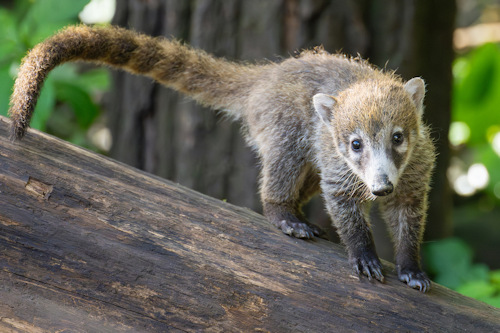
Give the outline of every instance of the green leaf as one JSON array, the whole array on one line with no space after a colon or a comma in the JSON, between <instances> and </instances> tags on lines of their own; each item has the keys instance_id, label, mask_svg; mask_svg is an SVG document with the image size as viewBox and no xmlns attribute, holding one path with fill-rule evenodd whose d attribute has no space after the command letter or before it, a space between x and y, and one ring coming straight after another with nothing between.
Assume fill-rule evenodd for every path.
<instances>
[{"instance_id":1,"label":"green leaf","mask_svg":"<svg viewBox=\"0 0 500 333\"><path fill-rule=\"evenodd\" d=\"M490 297L495 293L495 289L492 285L487 282L483 281L472 281L464 284L456 289L456 291L466 296L473 297L471 298L479 299L483 298Z\"/></svg>"},{"instance_id":2,"label":"green leaf","mask_svg":"<svg viewBox=\"0 0 500 333\"><path fill-rule=\"evenodd\" d=\"M13 10L0 8L0 76L0 114L7 114L9 100L14 81L11 71L12 64L18 62L22 56L26 53L26 49L31 47L67 25L78 22L78 15L84 7L91 0L73 0L69 1L51 0L17 0ZM108 88L110 83L109 75L106 69L93 70L79 74L74 64L68 64L58 67L52 71L45 82L32 119L31 126L41 130L45 130L47 122L55 110L58 101L66 102L70 105L74 112L78 125L84 129L88 128L97 115L99 110L92 100L90 94ZM86 136L83 131L81 137Z\"/></svg>"},{"instance_id":3,"label":"green leaf","mask_svg":"<svg viewBox=\"0 0 500 333\"><path fill-rule=\"evenodd\" d=\"M23 53L18 37L17 30L16 22L15 18L10 11L5 10L7 9L0 8L0 46L0 65L4 65L11 62Z\"/></svg>"},{"instance_id":4,"label":"green leaf","mask_svg":"<svg viewBox=\"0 0 500 333\"><path fill-rule=\"evenodd\" d=\"M83 9L91 0L73 0L69 1L53 0L34 0L34 3L29 12L35 16L39 22L46 22L57 21L61 22L70 20L74 21L78 19L78 15Z\"/></svg>"},{"instance_id":5,"label":"green leaf","mask_svg":"<svg viewBox=\"0 0 500 333\"><path fill-rule=\"evenodd\" d=\"M83 89L94 92L99 91L107 90L111 85L111 80L109 70L105 68L99 68L82 73L78 74L74 83Z\"/></svg>"},{"instance_id":6,"label":"green leaf","mask_svg":"<svg viewBox=\"0 0 500 333\"><path fill-rule=\"evenodd\" d=\"M109 70L105 68L98 68L79 73L79 68L77 64L71 63L67 63L54 69L50 74L60 82L66 82L70 84L76 85L85 90L91 92L100 91L108 89L111 81L110 77Z\"/></svg>"},{"instance_id":7,"label":"green leaf","mask_svg":"<svg viewBox=\"0 0 500 333\"><path fill-rule=\"evenodd\" d=\"M488 281L489 277L489 270L487 266L483 264L472 264L472 260L473 254L471 248L463 241L457 238L450 238L425 244L424 251L425 260L429 273L433 274L436 282L444 285L450 288L455 289L467 282L472 281Z\"/></svg>"},{"instance_id":8,"label":"green leaf","mask_svg":"<svg viewBox=\"0 0 500 333\"><path fill-rule=\"evenodd\" d=\"M90 0L73 0L69 1L51 0L34 0L33 4L29 9L20 27L21 34L22 34L29 45L32 46L40 42L57 31L66 26L78 22L78 14Z\"/></svg>"},{"instance_id":9,"label":"green leaf","mask_svg":"<svg viewBox=\"0 0 500 333\"><path fill-rule=\"evenodd\" d=\"M461 276L457 275L456 272L451 271L449 272L443 272L435 276L433 280L437 283L443 285L447 287L455 290L457 288L462 284L462 280Z\"/></svg>"},{"instance_id":10,"label":"green leaf","mask_svg":"<svg viewBox=\"0 0 500 333\"><path fill-rule=\"evenodd\" d=\"M486 264L478 263L479 264L475 264L471 265L467 272L463 277L462 281L482 281L490 283L489 282L489 268Z\"/></svg>"},{"instance_id":11,"label":"green leaf","mask_svg":"<svg viewBox=\"0 0 500 333\"><path fill-rule=\"evenodd\" d=\"M6 116L8 112L10 95L12 90L12 88L14 81L10 74L10 65L8 64L0 67L0 115Z\"/></svg>"},{"instance_id":12,"label":"green leaf","mask_svg":"<svg viewBox=\"0 0 500 333\"><path fill-rule=\"evenodd\" d=\"M456 60L454 64L453 71L455 79L454 81L452 105L453 109L452 115L453 121L461 121L466 123L470 129L471 133L469 143L471 145L481 144L487 141L486 133L490 125L500 123L500 113L497 109L500 104L500 94L496 93L500 90L500 48L494 44L486 44L479 47L467 55Z\"/></svg>"},{"instance_id":13,"label":"green leaf","mask_svg":"<svg viewBox=\"0 0 500 333\"><path fill-rule=\"evenodd\" d=\"M457 238L450 238L439 241L427 243L424 250L427 265L430 271L437 274L449 272L451 271L463 273L470 267L472 260L472 251L466 243Z\"/></svg>"},{"instance_id":14,"label":"green leaf","mask_svg":"<svg viewBox=\"0 0 500 333\"><path fill-rule=\"evenodd\" d=\"M495 188L500 182L500 158L494 150L489 142L482 142L484 143L475 145L474 149L470 155L476 163L481 163L487 168L489 176L489 181L487 187L485 191L493 200L497 200L495 194Z\"/></svg>"},{"instance_id":15,"label":"green leaf","mask_svg":"<svg viewBox=\"0 0 500 333\"><path fill-rule=\"evenodd\" d=\"M490 279L493 284L497 286L500 291L500 268L499 270L495 270L490 272Z\"/></svg>"},{"instance_id":16,"label":"green leaf","mask_svg":"<svg viewBox=\"0 0 500 333\"><path fill-rule=\"evenodd\" d=\"M36 106L34 114L30 126L43 131L46 127L46 123L53 111L56 103L55 94L55 89L53 79L49 76L45 82Z\"/></svg>"},{"instance_id":17,"label":"green leaf","mask_svg":"<svg viewBox=\"0 0 500 333\"><path fill-rule=\"evenodd\" d=\"M58 100L68 103L74 111L78 123L82 128L86 128L90 126L99 113L99 109L93 102L91 98L87 92L77 85L66 83L68 82L55 82L56 94Z\"/></svg>"},{"instance_id":18,"label":"green leaf","mask_svg":"<svg viewBox=\"0 0 500 333\"><path fill-rule=\"evenodd\" d=\"M495 79L498 74L498 47L494 44L485 44L472 52L468 60L469 62L468 66L463 67L467 72L463 76L463 80L460 82L462 86L457 87L460 93L457 97L462 103L466 103L470 105L477 105L485 102L491 93L494 86Z\"/></svg>"},{"instance_id":19,"label":"green leaf","mask_svg":"<svg viewBox=\"0 0 500 333\"><path fill-rule=\"evenodd\" d=\"M500 308L500 296L495 296L497 297L488 297L480 298L480 300L490 305L494 306L498 308Z\"/></svg>"}]
</instances>

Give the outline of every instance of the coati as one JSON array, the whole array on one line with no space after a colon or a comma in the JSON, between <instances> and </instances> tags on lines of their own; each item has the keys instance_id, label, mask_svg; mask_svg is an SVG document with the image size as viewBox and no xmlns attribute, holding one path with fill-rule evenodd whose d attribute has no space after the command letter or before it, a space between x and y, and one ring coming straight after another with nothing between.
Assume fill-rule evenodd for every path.
<instances>
[{"instance_id":1,"label":"coati","mask_svg":"<svg viewBox=\"0 0 500 333\"><path fill-rule=\"evenodd\" d=\"M420 267L419 251L426 217L427 197L435 153L429 130L422 120L425 85L421 78L413 78L406 83L394 73L376 69L364 60L328 53L321 48L307 51L279 63L241 64L215 58L204 52L164 38L155 38L117 27L92 27L81 25L66 28L33 48L23 61L14 87L9 113L13 121L12 136L19 139L25 134L44 80L53 67L65 62L80 60L109 65L149 77L190 97L204 105L223 110L243 124L247 141L256 151L261 161L261 196L265 217L286 234L300 238L310 239L320 234L320 230L308 222L300 207L321 190L328 211L348 252L350 263L357 274L383 281L382 266L375 249L368 217L369 204L377 200L394 239L398 277L412 287L424 292L430 288L430 281Z\"/></svg>"}]
</instances>

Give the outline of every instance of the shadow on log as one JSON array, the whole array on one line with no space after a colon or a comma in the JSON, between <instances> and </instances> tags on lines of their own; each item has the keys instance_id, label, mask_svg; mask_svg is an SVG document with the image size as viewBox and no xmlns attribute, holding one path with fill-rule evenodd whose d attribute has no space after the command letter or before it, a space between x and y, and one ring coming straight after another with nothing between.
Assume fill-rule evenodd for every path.
<instances>
[{"instance_id":1,"label":"shadow on log","mask_svg":"<svg viewBox=\"0 0 500 333\"><path fill-rule=\"evenodd\" d=\"M61 331L83 332L246 331L294 332L461 331L488 332L500 331L500 310L461 295L435 284L429 294L422 294L397 281L392 265L385 263L387 278L385 285L352 276L344 250L339 246L323 240L305 241L288 237L267 223L261 215L203 195L33 130L20 142L13 143L7 138L10 121L0 117L0 331L50 332Z\"/></svg>"}]
</instances>

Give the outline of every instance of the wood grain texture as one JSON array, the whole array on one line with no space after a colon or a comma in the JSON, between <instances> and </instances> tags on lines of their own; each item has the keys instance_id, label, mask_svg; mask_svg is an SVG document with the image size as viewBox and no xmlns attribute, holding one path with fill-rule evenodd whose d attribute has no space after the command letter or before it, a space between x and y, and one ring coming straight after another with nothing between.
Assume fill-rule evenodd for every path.
<instances>
[{"instance_id":1,"label":"wood grain texture","mask_svg":"<svg viewBox=\"0 0 500 333\"><path fill-rule=\"evenodd\" d=\"M9 120L0 117L0 332L166 332L219 331L320 332L404 332L412 331L459 332L492 332L500 330L500 310L461 295L435 284L429 294L422 294L397 281L392 264L385 264L387 279L385 285L352 276L343 247L323 240L305 241L288 237L272 227L261 215L217 200L35 131L30 131L24 140L14 143L7 140Z\"/></svg>"}]
</instances>

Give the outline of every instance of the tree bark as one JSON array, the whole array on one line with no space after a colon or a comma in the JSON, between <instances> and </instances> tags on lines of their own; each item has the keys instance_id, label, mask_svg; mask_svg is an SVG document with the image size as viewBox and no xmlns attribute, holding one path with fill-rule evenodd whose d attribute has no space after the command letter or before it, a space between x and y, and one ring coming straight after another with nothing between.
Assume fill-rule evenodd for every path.
<instances>
[{"instance_id":1,"label":"tree bark","mask_svg":"<svg viewBox=\"0 0 500 333\"><path fill-rule=\"evenodd\" d=\"M420 293L397 281L393 265L384 262L388 282L382 284L352 277L346 255L340 246L323 240L306 241L290 238L274 228L258 214L203 195L32 130L22 142L11 143L8 139L8 120L0 117L0 198L2 205L0 212L1 257L0 262L0 328L4 331L22 330L28 332L75 330L106 332L157 331L245 331L256 330L276 332L389 331L496 331L500 330L500 310L463 296L437 285L427 294Z\"/></svg>"},{"instance_id":2,"label":"tree bark","mask_svg":"<svg viewBox=\"0 0 500 333\"><path fill-rule=\"evenodd\" d=\"M177 38L216 55L228 58L253 61L262 59L279 60L305 48L322 45L330 52L340 51L355 56L359 54L379 66L395 69L406 79L422 75L428 86L425 117L431 125L439 152L431 196L427 232L427 239L437 239L451 234L451 200L446 175L449 157L447 135L450 118L451 63L453 56L451 44L455 10L454 0L386 1L276 0L272 1L214 0L181 1L173 0L139 1L118 1L114 23L150 34ZM240 133L239 124L231 124L217 114L196 105L176 93L161 87L144 78L134 77L124 73L115 73L115 87L111 95L109 118L114 140L111 157L174 181L219 199L226 199L232 203L261 211L258 195L258 168L254 154L246 147ZM317 197L306 209L311 221L327 229L330 238L336 238L321 201ZM374 227L377 247L382 257L392 260L392 247L384 227L377 221Z\"/></svg>"},{"instance_id":3,"label":"tree bark","mask_svg":"<svg viewBox=\"0 0 500 333\"><path fill-rule=\"evenodd\" d=\"M30 130L23 141L14 143L8 140L8 119L0 117L0 275L0 331L47 332L66 331L105 332L170 331L247 332L251 331L284 332L363 332L455 331L495 332L500 330L500 310L461 295L435 284L429 293L423 294L398 281L392 264L384 262L387 280L384 284L353 276L344 250L338 245L323 240L305 241L288 237L272 226L259 214L204 195L38 132Z\"/></svg>"}]
</instances>

